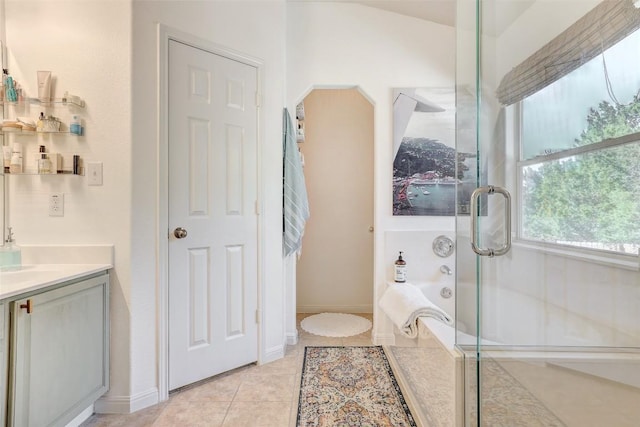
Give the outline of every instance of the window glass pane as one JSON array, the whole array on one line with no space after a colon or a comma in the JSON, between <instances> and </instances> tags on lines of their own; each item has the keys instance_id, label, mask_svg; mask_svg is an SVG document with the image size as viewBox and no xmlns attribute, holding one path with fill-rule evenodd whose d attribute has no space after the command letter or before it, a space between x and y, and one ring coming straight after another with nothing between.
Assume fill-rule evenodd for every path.
<instances>
[{"instance_id":1,"label":"window glass pane","mask_svg":"<svg viewBox=\"0 0 640 427\"><path fill-rule=\"evenodd\" d=\"M523 201L522 224L522 238L632 254L638 254L640 245L640 170L638 163L640 157L640 142L629 144L523 167L521 184Z\"/></svg>"},{"instance_id":2,"label":"window glass pane","mask_svg":"<svg viewBox=\"0 0 640 427\"><path fill-rule=\"evenodd\" d=\"M637 97L640 89L640 29L607 50L604 55L599 55L564 77L527 98L523 102L522 145L522 159L531 159L538 156L564 150L588 143L599 142L581 137L588 125L588 119L592 109L605 111L610 108L616 108L617 104L629 104ZM637 132L640 127L636 121L637 129L629 132L629 128L612 125L601 133L606 138Z\"/></svg>"}]
</instances>

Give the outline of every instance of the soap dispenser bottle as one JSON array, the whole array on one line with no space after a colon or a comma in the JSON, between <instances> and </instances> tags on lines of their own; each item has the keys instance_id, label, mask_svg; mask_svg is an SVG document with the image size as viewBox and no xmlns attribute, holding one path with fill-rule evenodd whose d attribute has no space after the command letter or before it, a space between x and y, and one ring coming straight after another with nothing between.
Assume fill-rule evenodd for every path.
<instances>
[{"instance_id":1,"label":"soap dispenser bottle","mask_svg":"<svg viewBox=\"0 0 640 427\"><path fill-rule=\"evenodd\" d=\"M0 249L0 267L5 268L19 268L21 265L21 250L19 246L15 243L13 236L12 227L8 227L8 234L4 244Z\"/></svg>"},{"instance_id":2,"label":"soap dispenser bottle","mask_svg":"<svg viewBox=\"0 0 640 427\"><path fill-rule=\"evenodd\" d=\"M400 251L398 259L394 262L394 281L398 283L402 283L406 282L406 261L402 257L402 251Z\"/></svg>"}]
</instances>

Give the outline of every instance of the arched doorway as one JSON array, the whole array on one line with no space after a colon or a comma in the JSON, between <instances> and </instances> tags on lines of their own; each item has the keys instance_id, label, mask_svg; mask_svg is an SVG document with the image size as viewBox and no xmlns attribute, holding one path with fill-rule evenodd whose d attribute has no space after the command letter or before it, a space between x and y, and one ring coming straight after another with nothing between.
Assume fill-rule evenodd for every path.
<instances>
[{"instance_id":1,"label":"arched doorway","mask_svg":"<svg viewBox=\"0 0 640 427\"><path fill-rule=\"evenodd\" d=\"M374 244L373 224L374 218L374 111L372 103L355 89L314 89L304 99L304 125L305 141L298 145L305 159L305 176L309 198L311 217L306 226L301 257L298 261L296 278L297 286L297 312L310 313L327 311L334 312L371 313L373 300Z\"/></svg>"}]
</instances>

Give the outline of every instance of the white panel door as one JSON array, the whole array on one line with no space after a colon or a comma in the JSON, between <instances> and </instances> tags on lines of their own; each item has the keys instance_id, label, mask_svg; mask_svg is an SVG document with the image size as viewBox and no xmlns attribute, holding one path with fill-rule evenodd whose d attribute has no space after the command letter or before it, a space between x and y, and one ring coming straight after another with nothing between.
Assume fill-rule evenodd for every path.
<instances>
[{"instance_id":1,"label":"white panel door","mask_svg":"<svg viewBox=\"0 0 640 427\"><path fill-rule=\"evenodd\" d=\"M257 68L175 41L169 41L169 87L168 91L169 143L169 388L174 389L257 360L257 217L255 208L257 196L257 108L256 104ZM186 231L186 237L180 237L180 228Z\"/></svg>"}]
</instances>

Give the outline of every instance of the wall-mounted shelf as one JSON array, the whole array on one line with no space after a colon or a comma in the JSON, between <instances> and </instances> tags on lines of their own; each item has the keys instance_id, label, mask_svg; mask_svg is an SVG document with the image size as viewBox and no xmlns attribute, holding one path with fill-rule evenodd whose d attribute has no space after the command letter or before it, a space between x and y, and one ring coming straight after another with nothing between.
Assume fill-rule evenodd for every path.
<instances>
[{"instance_id":1,"label":"wall-mounted shelf","mask_svg":"<svg viewBox=\"0 0 640 427\"><path fill-rule=\"evenodd\" d=\"M63 170L56 173L41 173L33 172L11 173L4 173L0 170L0 175L9 176L56 176L60 175L77 176L84 176L84 168L80 168L80 172L78 174L74 174L72 170Z\"/></svg>"},{"instance_id":2,"label":"wall-mounted shelf","mask_svg":"<svg viewBox=\"0 0 640 427\"><path fill-rule=\"evenodd\" d=\"M67 131L60 131L56 132L52 131L0 131L0 135L11 135L24 136L47 135L62 135L81 136L74 133Z\"/></svg>"},{"instance_id":3,"label":"wall-mounted shelf","mask_svg":"<svg viewBox=\"0 0 640 427\"><path fill-rule=\"evenodd\" d=\"M0 131L0 134L5 135L29 136L42 135L62 135L81 136L74 133L67 131Z\"/></svg>"},{"instance_id":4,"label":"wall-mounted shelf","mask_svg":"<svg viewBox=\"0 0 640 427\"><path fill-rule=\"evenodd\" d=\"M17 101L0 101L0 105L4 105L21 106L25 104L32 104L39 105L45 107L51 107L59 105L71 106L79 108L84 108L85 102L77 97L76 96L77 100L72 100L65 98L55 98L50 101L46 102L41 101L37 98L27 98L23 100Z\"/></svg>"},{"instance_id":5,"label":"wall-mounted shelf","mask_svg":"<svg viewBox=\"0 0 640 427\"><path fill-rule=\"evenodd\" d=\"M29 130L25 131L17 127L9 126L11 120L7 120L4 131L0 125L0 137L4 145L16 144L21 145L24 140L25 144L36 143L43 144L45 140L40 139L36 135L48 136L49 135L82 136L82 128L80 128L80 134L71 132L71 128L75 130L75 122L67 125L56 118L54 123L43 120L39 128L48 130ZM45 112L47 108L70 108L84 108L85 102L79 97L65 92L65 97L52 99L48 102L42 102L37 98L25 98L15 102L11 102L4 100L0 101L0 109L3 119L9 116L17 116L16 120L28 121L20 116L19 109L27 105L39 105ZM0 166L0 175L5 176L17 175L24 176L46 176L69 175L84 176L84 169L76 164L76 156L74 156L74 169L80 173L73 173L73 169L60 169L64 166L70 167L70 163L63 164L64 157L57 153L44 153L50 155L56 154L56 160L51 163L57 165L58 173L38 174L31 163L35 158L29 149L22 152L22 167L24 172L18 173L4 173ZM5 135L17 135L20 141L11 137L5 138ZM57 115L50 109L47 116ZM69 130L58 131L61 127ZM29 166L28 170L24 171L25 166ZM38 122L39 117L33 121ZM41 113L42 118L45 113Z\"/></svg>"}]
</instances>

